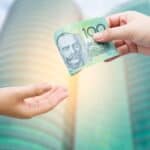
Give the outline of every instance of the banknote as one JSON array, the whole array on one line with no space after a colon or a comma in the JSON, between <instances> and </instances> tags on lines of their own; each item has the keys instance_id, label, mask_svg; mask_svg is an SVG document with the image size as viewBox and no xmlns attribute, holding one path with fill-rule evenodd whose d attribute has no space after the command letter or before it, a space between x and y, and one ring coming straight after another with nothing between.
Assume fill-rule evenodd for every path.
<instances>
[{"instance_id":1,"label":"banknote","mask_svg":"<svg viewBox=\"0 0 150 150\"><path fill-rule=\"evenodd\" d=\"M110 59L119 55L118 51L116 50L114 45L110 42L106 43L99 43L94 41L93 38L93 34L95 33L104 31L108 26L107 21L103 18L93 18L95 19L91 19L78 22L67 26L55 32L54 37L57 47L61 56L62 56L63 60L67 67L70 74L71 75L73 75L77 73L83 69L93 64Z\"/></svg>"}]
</instances>

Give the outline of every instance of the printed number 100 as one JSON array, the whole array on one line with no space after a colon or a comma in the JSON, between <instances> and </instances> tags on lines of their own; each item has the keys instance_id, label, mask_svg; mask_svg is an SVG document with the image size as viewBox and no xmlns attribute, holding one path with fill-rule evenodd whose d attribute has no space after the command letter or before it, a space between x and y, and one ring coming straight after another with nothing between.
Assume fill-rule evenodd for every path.
<instances>
[{"instance_id":1,"label":"printed number 100","mask_svg":"<svg viewBox=\"0 0 150 150\"><path fill-rule=\"evenodd\" d=\"M82 32L83 31L85 36L87 37L85 38L92 37L94 33L100 32L104 30L105 30L105 26L102 24L97 24L97 26L90 26L86 29L87 28L82 28Z\"/></svg>"}]
</instances>

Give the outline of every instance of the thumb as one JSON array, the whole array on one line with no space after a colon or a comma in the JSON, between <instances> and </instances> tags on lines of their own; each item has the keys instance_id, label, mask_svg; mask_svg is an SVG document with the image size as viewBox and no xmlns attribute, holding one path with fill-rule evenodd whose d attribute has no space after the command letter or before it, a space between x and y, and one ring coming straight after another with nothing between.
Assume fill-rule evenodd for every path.
<instances>
[{"instance_id":1,"label":"thumb","mask_svg":"<svg viewBox=\"0 0 150 150\"><path fill-rule=\"evenodd\" d=\"M52 87L51 85L47 83L43 83L43 84L32 85L20 87L18 87L17 93L18 91L18 96L22 99L28 98L31 97L38 96L50 90Z\"/></svg>"},{"instance_id":2,"label":"thumb","mask_svg":"<svg viewBox=\"0 0 150 150\"><path fill-rule=\"evenodd\" d=\"M121 26L112 28L109 28L102 32L94 34L94 37L93 37L95 41L100 42L106 42L114 40L132 40L132 31L130 25L125 25Z\"/></svg>"}]
</instances>

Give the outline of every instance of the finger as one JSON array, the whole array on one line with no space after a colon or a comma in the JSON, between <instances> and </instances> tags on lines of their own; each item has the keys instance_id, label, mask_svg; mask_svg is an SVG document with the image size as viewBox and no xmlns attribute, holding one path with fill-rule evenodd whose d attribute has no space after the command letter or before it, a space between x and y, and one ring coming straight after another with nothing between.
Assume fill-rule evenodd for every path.
<instances>
[{"instance_id":1,"label":"finger","mask_svg":"<svg viewBox=\"0 0 150 150\"><path fill-rule=\"evenodd\" d=\"M56 87L52 87L49 91L42 94L41 95L28 98L24 99L24 102L30 104L35 104L39 102L44 99L46 99L47 96L55 92L59 87L55 86Z\"/></svg>"},{"instance_id":2,"label":"finger","mask_svg":"<svg viewBox=\"0 0 150 150\"><path fill-rule=\"evenodd\" d=\"M137 45L134 43L130 41L125 41L125 42L128 47L130 53L137 53L138 52Z\"/></svg>"},{"instance_id":3,"label":"finger","mask_svg":"<svg viewBox=\"0 0 150 150\"><path fill-rule=\"evenodd\" d=\"M110 28L120 26L122 24L126 24L127 22L127 20L126 13L117 13L119 14L115 14L111 16L108 16L106 19L108 24Z\"/></svg>"},{"instance_id":4,"label":"finger","mask_svg":"<svg viewBox=\"0 0 150 150\"><path fill-rule=\"evenodd\" d=\"M119 50L119 55L109 59L105 60L105 62L110 62L120 57L121 56L126 54L129 53L129 48L126 44L125 41L118 40L117 42L116 40L116 45L118 52Z\"/></svg>"},{"instance_id":5,"label":"finger","mask_svg":"<svg viewBox=\"0 0 150 150\"><path fill-rule=\"evenodd\" d=\"M113 42L116 48L121 46L125 44L125 41L123 40L117 40L113 41Z\"/></svg>"},{"instance_id":6,"label":"finger","mask_svg":"<svg viewBox=\"0 0 150 150\"><path fill-rule=\"evenodd\" d=\"M68 91L67 90L63 88L61 88L57 89L54 93L50 94L49 94L47 98L49 103L52 104L54 105L52 106L56 106L59 101L63 99L64 99L64 97L68 96Z\"/></svg>"},{"instance_id":7,"label":"finger","mask_svg":"<svg viewBox=\"0 0 150 150\"><path fill-rule=\"evenodd\" d=\"M127 41L124 41L125 44L122 45L123 42L119 41L116 41L121 45L117 47L117 51L118 50L120 55L110 59L109 59L104 62L109 62L123 55L130 53L137 52L137 46L134 44Z\"/></svg>"},{"instance_id":8,"label":"finger","mask_svg":"<svg viewBox=\"0 0 150 150\"><path fill-rule=\"evenodd\" d=\"M113 41L113 42L116 48L118 48L126 44L124 40L117 40ZM105 60L105 62L110 62L120 57L122 55L117 55L119 56L116 56L112 58Z\"/></svg>"},{"instance_id":9,"label":"finger","mask_svg":"<svg viewBox=\"0 0 150 150\"><path fill-rule=\"evenodd\" d=\"M63 89L64 88L60 88L58 89L53 93L46 96L48 97L45 97L45 102L44 100L45 104L46 107L44 108L43 106L43 111L38 113L41 113L46 112L52 109L59 103L63 100L68 97L68 91Z\"/></svg>"},{"instance_id":10,"label":"finger","mask_svg":"<svg viewBox=\"0 0 150 150\"><path fill-rule=\"evenodd\" d=\"M150 55L150 48L148 47L138 46L137 52L140 53L144 54L145 55Z\"/></svg>"},{"instance_id":11,"label":"finger","mask_svg":"<svg viewBox=\"0 0 150 150\"><path fill-rule=\"evenodd\" d=\"M50 100L51 98L52 102L50 101L50 103L55 102L54 103L58 100L61 98L59 97L63 97L61 96L65 94L69 92L65 89L61 87L59 87L53 92L46 92L48 93L42 96L40 96L34 101L40 102L38 103L42 103L49 102L49 98Z\"/></svg>"},{"instance_id":12,"label":"finger","mask_svg":"<svg viewBox=\"0 0 150 150\"><path fill-rule=\"evenodd\" d=\"M95 33L93 37L95 41L100 42L107 42L115 40L132 40L132 31L130 27L130 25L126 25L122 26L113 28L109 28L102 32L96 33Z\"/></svg>"},{"instance_id":13,"label":"finger","mask_svg":"<svg viewBox=\"0 0 150 150\"><path fill-rule=\"evenodd\" d=\"M18 89L17 92L19 97L23 100L26 98L37 96L50 90L52 87L51 85L47 83L42 83L44 84L33 85L21 87L16 88Z\"/></svg>"},{"instance_id":14,"label":"finger","mask_svg":"<svg viewBox=\"0 0 150 150\"><path fill-rule=\"evenodd\" d=\"M26 109L24 106L23 110L24 108L24 114L25 112L26 116L30 118L30 117L35 116L40 114L45 113L51 110L52 109L59 103L67 97L68 97L68 92L65 90L61 88L59 88L55 90L56 91L52 93L48 92L48 96L47 94L44 99L44 97L40 97L42 98L38 100L38 103L34 103L26 105Z\"/></svg>"},{"instance_id":15,"label":"finger","mask_svg":"<svg viewBox=\"0 0 150 150\"><path fill-rule=\"evenodd\" d=\"M120 56L124 55L129 53L129 49L127 45L126 44L124 45L117 48L117 49L119 52Z\"/></svg>"},{"instance_id":16,"label":"finger","mask_svg":"<svg viewBox=\"0 0 150 150\"><path fill-rule=\"evenodd\" d=\"M126 24L131 21L140 16L144 17L143 16L142 14L135 11L125 11L127 12L123 12L111 15L111 16L106 17L107 22L110 28L116 27L122 25L122 24Z\"/></svg>"}]
</instances>

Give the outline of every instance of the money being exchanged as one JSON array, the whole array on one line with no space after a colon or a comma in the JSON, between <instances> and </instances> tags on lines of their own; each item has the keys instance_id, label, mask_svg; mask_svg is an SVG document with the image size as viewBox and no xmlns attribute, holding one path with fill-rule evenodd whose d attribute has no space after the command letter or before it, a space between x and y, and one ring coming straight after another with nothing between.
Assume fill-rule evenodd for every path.
<instances>
[{"instance_id":1,"label":"money being exchanged","mask_svg":"<svg viewBox=\"0 0 150 150\"><path fill-rule=\"evenodd\" d=\"M97 32L101 32L105 30L108 26L107 21L103 18L93 18L95 19L87 20L83 21L69 25L57 31L54 36L55 37L55 41L60 54L62 57L67 67L70 74L71 75L73 75L77 73L86 67L87 67L93 64L110 59L119 55L118 51L116 50L114 45L110 42L106 43L98 43L93 40L93 34Z\"/></svg>"}]
</instances>

